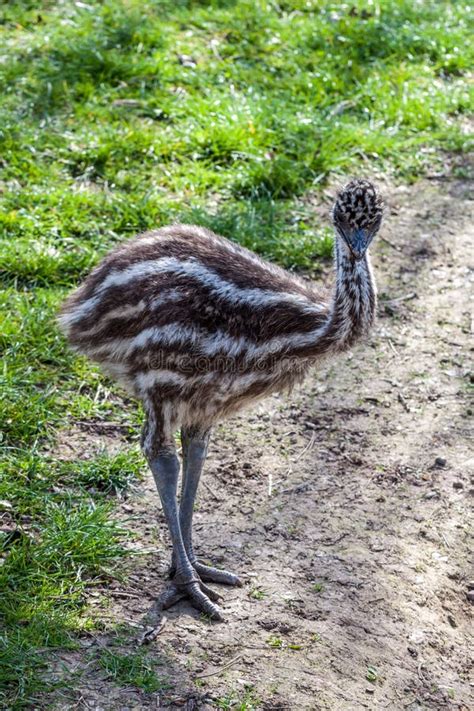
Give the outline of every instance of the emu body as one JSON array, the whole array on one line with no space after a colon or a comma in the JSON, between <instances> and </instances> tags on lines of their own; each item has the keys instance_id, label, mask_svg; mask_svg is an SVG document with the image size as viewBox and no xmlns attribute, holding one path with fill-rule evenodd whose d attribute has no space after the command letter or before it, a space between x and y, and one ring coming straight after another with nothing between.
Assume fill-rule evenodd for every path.
<instances>
[{"instance_id":1,"label":"emu body","mask_svg":"<svg viewBox=\"0 0 474 711\"><path fill-rule=\"evenodd\" d=\"M220 619L215 593L205 585L206 581L241 584L235 575L198 563L192 547L192 511L212 425L273 391L291 388L316 361L346 349L370 330L375 315L376 292L366 248L380 225L382 207L378 193L368 181L352 181L339 194L332 213L335 230L335 285L332 292L319 290L243 248L198 226L175 225L144 234L114 249L65 302L59 321L73 348L95 360L142 402L147 416L141 444L156 481L173 544L172 583L161 601L165 608L186 595L196 607L213 618ZM173 436L180 426L183 455L183 479L180 507L177 502L178 460Z\"/></svg>"}]
</instances>

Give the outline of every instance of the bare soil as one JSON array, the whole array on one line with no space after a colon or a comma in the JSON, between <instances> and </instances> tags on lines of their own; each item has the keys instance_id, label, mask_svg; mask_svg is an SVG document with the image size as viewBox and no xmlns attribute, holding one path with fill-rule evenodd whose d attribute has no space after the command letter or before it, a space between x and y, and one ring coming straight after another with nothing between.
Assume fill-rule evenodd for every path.
<instances>
[{"instance_id":1,"label":"bare soil","mask_svg":"<svg viewBox=\"0 0 474 711\"><path fill-rule=\"evenodd\" d=\"M201 556L240 574L246 583L242 589L220 588L225 623L208 623L184 601L165 613L166 625L146 650L156 658L158 671L172 686L154 694L118 686L89 661L100 646L113 645L113 634L84 638L82 650L60 657L69 670L83 669L78 690L58 699L57 708L100 709L256 709L356 711L360 709L426 710L474 708L473 683L469 681L469 621L474 573L469 570L469 503L474 492L472 453L469 449L469 357L472 346L472 318L469 308L469 262L473 256L473 203L468 182L425 181L408 188L386 185L388 214L373 255L380 296L379 320L370 342L314 372L290 398L274 397L215 431L195 517L195 542ZM160 624L153 604L165 584L169 553L168 539L152 478L148 475L139 490L122 503L120 516L131 524L143 555L133 559L126 582L116 583L89 600L103 618L134 628L137 640L146 627ZM114 447L121 434L110 430L103 443Z\"/></svg>"}]
</instances>

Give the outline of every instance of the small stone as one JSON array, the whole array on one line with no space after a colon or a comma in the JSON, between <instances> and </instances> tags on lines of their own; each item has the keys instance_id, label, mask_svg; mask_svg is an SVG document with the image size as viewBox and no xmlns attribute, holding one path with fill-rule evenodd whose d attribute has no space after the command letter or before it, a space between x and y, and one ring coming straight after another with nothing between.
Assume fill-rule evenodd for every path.
<instances>
[{"instance_id":1,"label":"small stone","mask_svg":"<svg viewBox=\"0 0 474 711\"><path fill-rule=\"evenodd\" d=\"M474 580L472 580L467 583L467 589L470 590L474 590Z\"/></svg>"},{"instance_id":2,"label":"small stone","mask_svg":"<svg viewBox=\"0 0 474 711\"><path fill-rule=\"evenodd\" d=\"M474 590L469 590L466 594L467 598L470 602L474 602Z\"/></svg>"},{"instance_id":3,"label":"small stone","mask_svg":"<svg viewBox=\"0 0 474 711\"><path fill-rule=\"evenodd\" d=\"M434 463L435 467L439 468L443 468L446 466L447 462L447 461L445 458L441 457L437 456L439 457L436 457Z\"/></svg>"},{"instance_id":4,"label":"small stone","mask_svg":"<svg viewBox=\"0 0 474 711\"><path fill-rule=\"evenodd\" d=\"M454 481L452 485L454 489L463 489L464 485L461 481Z\"/></svg>"},{"instance_id":5,"label":"small stone","mask_svg":"<svg viewBox=\"0 0 474 711\"><path fill-rule=\"evenodd\" d=\"M407 649L410 655L416 658L418 655L418 651L414 648L409 646Z\"/></svg>"},{"instance_id":6,"label":"small stone","mask_svg":"<svg viewBox=\"0 0 474 711\"><path fill-rule=\"evenodd\" d=\"M181 65L188 68L192 68L196 67L196 62L193 57L189 56L190 55L179 54L178 56L178 60Z\"/></svg>"},{"instance_id":7,"label":"small stone","mask_svg":"<svg viewBox=\"0 0 474 711\"><path fill-rule=\"evenodd\" d=\"M425 637L425 634L423 630L419 629L416 629L411 635L409 639L409 641L413 644L420 644L424 641Z\"/></svg>"},{"instance_id":8,"label":"small stone","mask_svg":"<svg viewBox=\"0 0 474 711\"><path fill-rule=\"evenodd\" d=\"M375 688L371 687L366 687L365 691L366 691L367 694L374 694L375 692Z\"/></svg>"},{"instance_id":9,"label":"small stone","mask_svg":"<svg viewBox=\"0 0 474 711\"><path fill-rule=\"evenodd\" d=\"M451 614L447 614L447 619L451 627L456 628L457 626L457 624L454 618Z\"/></svg>"}]
</instances>

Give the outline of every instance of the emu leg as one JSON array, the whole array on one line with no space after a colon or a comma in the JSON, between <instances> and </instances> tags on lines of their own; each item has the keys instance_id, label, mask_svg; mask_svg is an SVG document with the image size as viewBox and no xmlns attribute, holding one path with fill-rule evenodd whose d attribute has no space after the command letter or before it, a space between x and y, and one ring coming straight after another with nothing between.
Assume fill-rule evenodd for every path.
<instances>
[{"instance_id":1,"label":"emu leg","mask_svg":"<svg viewBox=\"0 0 474 711\"><path fill-rule=\"evenodd\" d=\"M193 508L203 466L206 458L210 434L209 431L202 432L189 428L183 428L181 434L183 453L183 479L179 514L180 524L184 543L190 562L202 581L220 583L236 586L242 586L241 582L237 576L230 572L205 565L197 560L192 543L192 528Z\"/></svg>"},{"instance_id":2,"label":"emu leg","mask_svg":"<svg viewBox=\"0 0 474 711\"><path fill-rule=\"evenodd\" d=\"M216 621L222 619L219 609L201 589L201 582L187 555L180 526L177 502L177 485L179 470L179 461L175 452L161 451L148 459L158 490L173 546L173 555L176 562L176 568L172 583L161 598L161 605L164 610L184 597L189 598L193 606Z\"/></svg>"}]
</instances>

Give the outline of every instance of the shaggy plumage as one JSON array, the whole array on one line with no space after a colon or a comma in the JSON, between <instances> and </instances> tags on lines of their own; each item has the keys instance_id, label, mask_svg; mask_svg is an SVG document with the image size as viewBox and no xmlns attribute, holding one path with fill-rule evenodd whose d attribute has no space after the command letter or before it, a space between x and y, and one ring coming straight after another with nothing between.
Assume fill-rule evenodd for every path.
<instances>
[{"instance_id":1,"label":"shaggy plumage","mask_svg":"<svg viewBox=\"0 0 474 711\"><path fill-rule=\"evenodd\" d=\"M175 225L146 233L125 243L110 253L64 304L59 321L73 348L93 359L143 402L147 416L142 445L158 484L163 502L163 482L177 478L174 438L177 428L182 427L184 443L200 442L205 453L209 429L217 421L276 390L287 388L303 378L309 367L318 360L349 348L356 340L368 332L375 318L376 292L366 248L381 224L382 202L377 190L368 181L353 180L338 195L331 215L336 229L335 254L336 279L333 293L317 289L241 247L198 226ZM187 593L195 605L217 618L218 610L209 600L211 592L207 587L205 604L195 590L204 595L202 579L217 580L220 575L196 575L199 566L192 551L190 530L187 547L184 540L186 497L194 494L184 490L179 522L170 524L169 516L177 514L176 500L164 506L174 545L174 557L186 571L184 580L179 569L167 604ZM201 465L194 465L198 481L204 456L196 455ZM173 457L172 469L161 458ZM228 574L229 578L218 582L237 582L235 576Z\"/></svg>"}]
</instances>

